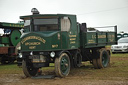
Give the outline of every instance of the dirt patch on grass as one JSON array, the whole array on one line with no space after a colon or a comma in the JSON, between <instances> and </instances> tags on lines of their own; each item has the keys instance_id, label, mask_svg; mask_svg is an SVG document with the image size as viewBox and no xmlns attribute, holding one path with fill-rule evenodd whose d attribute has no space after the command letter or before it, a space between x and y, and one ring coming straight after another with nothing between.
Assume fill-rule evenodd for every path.
<instances>
[{"instance_id":1,"label":"dirt patch on grass","mask_svg":"<svg viewBox=\"0 0 128 85\"><path fill-rule=\"evenodd\" d=\"M5 74L1 76L0 81L0 85L128 85L128 81L127 81L128 79L120 77L111 77L113 78L103 80L103 79L94 78L86 76L71 76L71 75L65 78L59 78L57 77L53 79L37 79L27 78L23 75L19 74L15 74L5 75Z\"/></svg>"}]
</instances>

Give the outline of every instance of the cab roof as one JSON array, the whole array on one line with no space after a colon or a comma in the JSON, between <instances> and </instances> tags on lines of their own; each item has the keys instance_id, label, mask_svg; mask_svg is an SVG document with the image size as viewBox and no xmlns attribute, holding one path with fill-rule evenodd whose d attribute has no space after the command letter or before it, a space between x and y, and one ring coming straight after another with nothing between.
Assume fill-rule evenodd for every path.
<instances>
[{"instance_id":1,"label":"cab roof","mask_svg":"<svg viewBox=\"0 0 128 85\"><path fill-rule=\"evenodd\" d=\"M56 18L66 16L75 16L77 15L69 14L35 14L33 15L21 16L20 15L20 19L30 19L28 18L32 17L39 18L37 17L42 18Z\"/></svg>"}]
</instances>

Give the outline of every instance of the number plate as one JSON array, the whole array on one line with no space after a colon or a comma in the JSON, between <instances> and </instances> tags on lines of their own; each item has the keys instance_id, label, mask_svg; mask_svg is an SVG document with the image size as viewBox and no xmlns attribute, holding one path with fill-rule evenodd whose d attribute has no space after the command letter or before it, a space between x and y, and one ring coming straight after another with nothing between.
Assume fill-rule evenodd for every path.
<instances>
[{"instance_id":1,"label":"number plate","mask_svg":"<svg viewBox=\"0 0 128 85\"><path fill-rule=\"evenodd\" d=\"M33 64L34 63L39 63L46 62L46 60L45 56L39 55L34 55L29 57L29 58L32 59Z\"/></svg>"},{"instance_id":2,"label":"number plate","mask_svg":"<svg viewBox=\"0 0 128 85\"><path fill-rule=\"evenodd\" d=\"M40 56L38 55L33 55L32 57L32 61L33 63L37 63L40 62Z\"/></svg>"}]
</instances>

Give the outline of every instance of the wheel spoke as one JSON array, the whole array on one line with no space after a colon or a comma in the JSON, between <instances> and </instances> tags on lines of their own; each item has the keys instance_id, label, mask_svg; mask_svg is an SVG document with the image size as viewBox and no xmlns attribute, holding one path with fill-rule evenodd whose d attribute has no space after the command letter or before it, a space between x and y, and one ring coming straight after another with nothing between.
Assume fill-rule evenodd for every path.
<instances>
[{"instance_id":1,"label":"wheel spoke","mask_svg":"<svg viewBox=\"0 0 128 85\"><path fill-rule=\"evenodd\" d=\"M64 74L67 70L68 68L68 61L65 56L62 58L61 65L61 69Z\"/></svg>"}]
</instances>

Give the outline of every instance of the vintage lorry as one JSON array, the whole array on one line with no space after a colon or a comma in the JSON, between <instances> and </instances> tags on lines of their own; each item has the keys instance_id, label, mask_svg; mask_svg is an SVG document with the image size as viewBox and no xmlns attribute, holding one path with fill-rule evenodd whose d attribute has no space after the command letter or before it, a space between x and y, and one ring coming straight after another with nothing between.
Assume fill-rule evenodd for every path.
<instances>
[{"instance_id":1,"label":"vintage lorry","mask_svg":"<svg viewBox=\"0 0 128 85\"><path fill-rule=\"evenodd\" d=\"M33 15L23 16L19 16L21 17L19 18L24 20L24 29L27 30L21 37L21 49L20 53L19 53L22 58L22 65L23 71L27 78L28 77L35 76L38 72L38 70L42 67L48 67L50 63L54 63L55 67L55 72L58 77L67 77L72 67L79 67L81 66L81 62L88 61L89 61L93 64L95 69L105 68L109 66L110 62L110 51L105 48L106 45L110 45L118 43L117 42L117 26L113 26L114 30L113 32L107 31L103 32L99 31L87 32L86 22L81 24L77 22L76 15L62 14L39 14L38 10L34 8L33 10L32 8Z\"/></svg>"},{"instance_id":2,"label":"vintage lorry","mask_svg":"<svg viewBox=\"0 0 128 85\"><path fill-rule=\"evenodd\" d=\"M23 23L12 23L4 22L0 22L0 25L1 33L3 29L3 34L0 35L0 60L1 64L6 64L13 63L16 59L17 54L18 56L18 52L16 51L16 47L20 41L21 32L20 31L23 27L24 26Z\"/></svg>"}]
</instances>

